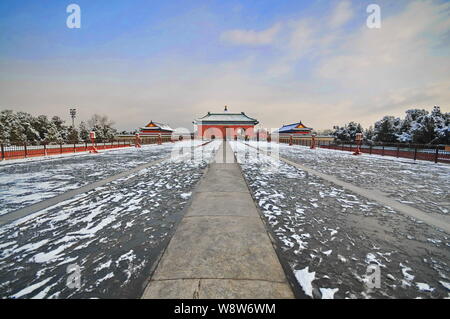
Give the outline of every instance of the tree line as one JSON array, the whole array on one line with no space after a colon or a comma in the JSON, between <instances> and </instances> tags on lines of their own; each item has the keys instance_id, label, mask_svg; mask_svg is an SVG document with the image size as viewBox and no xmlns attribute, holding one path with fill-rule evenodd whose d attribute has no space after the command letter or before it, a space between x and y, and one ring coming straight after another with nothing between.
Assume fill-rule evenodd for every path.
<instances>
[{"instance_id":1,"label":"tree line","mask_svg":"<svg viewBox=\"0 0 450 319\"><path fill-rule=\"evenodd\" d=\"M406 111L404 118L400 118L392 116L385 116L369 128L364 130L360 124L355 122L350 122L342 127L338 126L334 126L331 134L339 141L347 142L354 141L356 133L363 133L365 141L370 144L375 142L388 143L403 143L426 144L443 144L450 145L450 113L442 113L439 106L435 106L431 112L424 109L411 109Z\"/></svg>"},{"instance_id":2,"label":"tree line","mask_svg":"<svg viewBox=\"0 0 450 319\"><path fill-rule=\"evenodd\" d=\"M0 113L0 142L6 144L21 144L26 143L32 145L48 144L71 143L90 142L89 134L91 130L96 132L96 141L101 142L109 142L113 140L117 132L113 126L114 124L107 116L95 114L86 122L81 122L76 128L71 125L66 125L64 120L57 116L54 116L50 118L45 115L40 115L36 117L26 112L15 112L11 110L2 110Z\"/></svg>"}]
</instances>

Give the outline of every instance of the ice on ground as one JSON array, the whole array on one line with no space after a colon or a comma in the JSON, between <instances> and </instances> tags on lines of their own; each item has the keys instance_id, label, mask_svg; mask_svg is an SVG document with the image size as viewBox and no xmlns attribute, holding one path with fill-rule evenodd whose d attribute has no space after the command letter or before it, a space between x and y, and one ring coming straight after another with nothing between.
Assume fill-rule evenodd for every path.
<instances>
[{"instance_id":1,"label":"ice on ground","mask_svg":"<svg viewBox=\"0 0 450 319\"><path fill-rule=\"evenodd\" d=\"M322 253L327 256L331 255L332 251L333 250L329 250L327 251L323 251Z\"/></svg>"},{"instance_id":2,"label":"ice on ground","mask_svg":"<svg viewBox=\"0 0 450 319\"><path fill-rule=\"evenodd\" d=\"M430 287L428 284L424 283L416 283L417 288L421 291L427 292L431 292L434 291L434 288Z\"/></svg>"},{"instance_id":3,"label":"ice on ground","mask_svg":"<svg viewBox=\"0 0 450 319\"><path fill-rule=\"evenodd\" d=\"M183 161L176 159L164 161L151 167L77 196L41 211L32 214L0 227L0 283L0 298L138 298L142 293L142 284L147 278L168 238L172 234L174 225L178 222L186 203L181 194L190 194L200 179L208 163L214 159L214 153L222 142L213 142L203 147L195 149L196 155ZM82 278L80 289L71 289L66 286L66 269L71 263L80 266ZM171 189L166 188L167 183L172 185Z\"/></svg>"},{"instance_id":4,"label":"ice on ground","mask_svg":"<svg viewBox=\"0 0 450 319\"><path fill-rule=\"evenodd\" d=\"M319 148L312 151L309 147L297 146L291 146L283 144L250 141L250 145L266 150L270 148L278 151L280 156L311 168L325 174L332 175L344 181L363 188L374 189L386 193L391 197L401 203L413 206L425 212L432 212L438 214L448 214L450 207L450 202L448 198L448 189L450 189L450 164L436 164L432 162L420 161L415 162L389 157L372 156L365 154L358 156L354 156L349 152Z\"/></svg>"},{"instance_id":5,"label":"ice on ground","mask_svg":"<svg viewBox=\"0 0 450 319\"><path fill-rule=\"evenodd\" d=\"M0 167L0 215L6 214L16 210L80 187L138 166L150 162L169 156L174 149L181 149L199 145L202 141L195 140L159 145L144 145L140 150L133 147L117 149L93 155L89 154L51 158L29 161L4 161Z\"/></svg>"},{"instance_id":6,"label":"ice on ground","mask_svg":"<svg viewBox=\"0 0 450 319\"><path fill-rule=\"evenodd\" d=\"M414 280L415 276L409 273L409 272L413 270L410 267L406 266L401 263L400 262L400 267L402 267L402 273L404 277L407 282L410 282Z\"/></svg>"},{"instance_id":7,"label":"ice on ground","mask_svg":"<svg viewBox=\"0 0 450 319\"><path fill-rule=\"evenodd\" d=\"M305 293L307 295L313 298L312 290L313 290L312 282L315 280L315 272L310 272L309 270L309 266L305 268L300 270L295 270L294 273L297 280L300 285Z\"/></svg>"},{"instance_id":8,"label":"ice on ground","mask_svg":"<svg viewBox=\"0 0 450 319\"><path fill-rule=\"evenodd\" d=\"M53 277L51 277L29 286L21 290L12 296L12 298L21 298L21 297L29 294L48 283L52 278Z\"/></svg>"},{"instance_id":9,"label":"ice on ground","mask_svg":"<svg viewBox=\"0 0 450 319\"><path fill-rule=\"evenodd\" d=\"M180 195L183 199L187 199L191 197L192 193L193 192L188 192L190 193L183 193Z\"/></svg>"},{"instance_id":10,"label":"ice on ground","mask_svg":"<svg viewBox=\"0 0 450 319\"><path fill-rule=\"evenodd\" d=\"M254 198L280 246L280 254L285 261L293 267L292 272L296 272L296 268L305 268L314 269L316 278L312 285L319 287L331 287L339 290L339 296L343 298L445 298L449 292L443 284L437 285L436 281L448 282L450 272L448 267L450 239L446 233L424 223L419 223L382 204L369 200L352 192L272 157L267 156L244 143L231 143ZM378 264L381 268L381 288L373 289L366 285L367 269L370 264ZM427 284L435 289L432 294L418 289L414 282L416 273L418 282ZM284 194L284 199L278 200L277 194ZM319 291L313 290L313 296L320 295ZM326 258L323 253L332 250Z\"/></svg>"},{"instance_id":11,"label":"ice on ground","mask_svg":"<svg viewBox=\"0 0 450 319\"><path fill-rule=\"evenodd\" d=\"M439 281L442 286L443 286L448 290L450 290L450 283L442 281Z\"/></svg>"},{"instance_id":12,"label":"ice on ground","mask_svg":"<svg viewBox=\"0 0 450 319\"><path fill-rule=\"evenodd\" d=\"M322 294L322 299L334 299L334 295L340 290L337 288L320 288L321 296Z\"/></svg>"}]
</instances>

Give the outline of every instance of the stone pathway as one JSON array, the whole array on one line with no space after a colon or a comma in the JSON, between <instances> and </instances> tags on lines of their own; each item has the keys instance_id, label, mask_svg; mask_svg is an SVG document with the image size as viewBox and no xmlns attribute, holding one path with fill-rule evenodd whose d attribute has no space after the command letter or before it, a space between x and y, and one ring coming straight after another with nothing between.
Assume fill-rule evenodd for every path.
<instances>
[{"instance_id":1,"label":"stone pathway","mask_svg":"<svg viewBox=\"0 0 450 319\"><path fill-rule=\"evenodd\" d=\"M195 299L256 298L294 298L292 290L288 283L271 241L253 201L239 167L235 161L233 152L227 142L217 152L215 162L210 167L194 193L192 202L162 257L142 297L146 299L155 298Z\"/></svg>"}]
</instances>

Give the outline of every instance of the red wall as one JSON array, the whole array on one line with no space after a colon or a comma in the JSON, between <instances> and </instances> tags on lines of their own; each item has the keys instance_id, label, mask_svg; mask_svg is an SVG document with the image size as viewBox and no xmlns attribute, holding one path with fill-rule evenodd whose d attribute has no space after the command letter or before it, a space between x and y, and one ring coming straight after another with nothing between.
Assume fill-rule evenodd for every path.
<instances>
[{"instance_id":1,"label":"red wall","mask_svg":"<svg viewBox=\"0 0 450 319\"><path fill-rule=\"evenodd\" d=\"M198 125L198 136L201 137L209 138L213 135L215 135L216 139L223 138L227 133L227 137L232 138L237 135L237 132L240 128L245 130L244 136L247 135L252 137L254 133L254 125L231 125L227 126L205 125Z\"/></svg>"}]
</instances>

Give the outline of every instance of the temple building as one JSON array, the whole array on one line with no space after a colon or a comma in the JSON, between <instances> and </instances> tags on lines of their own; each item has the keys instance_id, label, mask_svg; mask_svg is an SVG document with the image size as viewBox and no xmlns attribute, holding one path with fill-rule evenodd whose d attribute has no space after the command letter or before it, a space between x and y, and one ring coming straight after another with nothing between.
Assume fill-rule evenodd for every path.
<instances>
[{"instance_id":1,"label":"temple building","mask_svg":"<svg viewBox=\"0 0 450 319\"><path fill-rule=\"evenodd\" d=\"M280 135L286 135L284 134L292 135L290 134L297 135L311 135L313 129L305 126L301 121L300 122L292 124L286 125L284 125L274 133L276 133Z\"/></svg>"},{"instance_id":2,"label":"temple building","mask_svg":"<svg viewBox=\"0 0 450 319\"><path fill-rule=\"evenodd\" d=\"M308 146L311 145L313 137L313 128L307 127L300 120L300 122L287 125L284 125L279 129L272 133L278 136L278 141L281 143L290 143L291 140L293 144ZM334 136L314 135L316 144L320 145L329 144L334 141Z\"/></svg>"},{"instance_id":3,"label":"temple building","mask_svg":"<svg viewBox=\"0 0 450 319\"><path fill-rule=\"evenodd\" d=\"M144 127L140 128L140 135L141 137L150 136L159 136L159 135L167 137L168 136L172 136L173 131L174 131L169 125L155 122L152 121L149 123Z\"/></svg>"},{"instance_id":4,"label":"temple building","mask_svg":"<svg viewBox=\"0 0 450 319\"><path fill-rule=\"evenodd\" d=\"M224 111L220 113L213 113L209 112L204 116L194 121L193 123L197 128L197 136L201 138L225 138L223 137L234 138L235 136L242 137L246 136L251 137L254 135L254 128L259 122L255 119L248 116L243 112L239 113L229 113L226 105Z\"/></svg>"},{"instance_id":5,"label":"temple building","mask_svg":"<svg viewBox=\"0 0 450 319\"><path fill-rule=\"evenodd\" d=\"M172 139L172 135L174 131L169 125L155 122L152 121L144 127L142 127L134 131L139 133L142 144L152 144L157 142L160 134L162 142L170 142ZM133 142L137 136L133 133L128 133L126 134L120 134L115 136L115 139L119 141L124 141Z\"/></svg>"}]
</instances>

